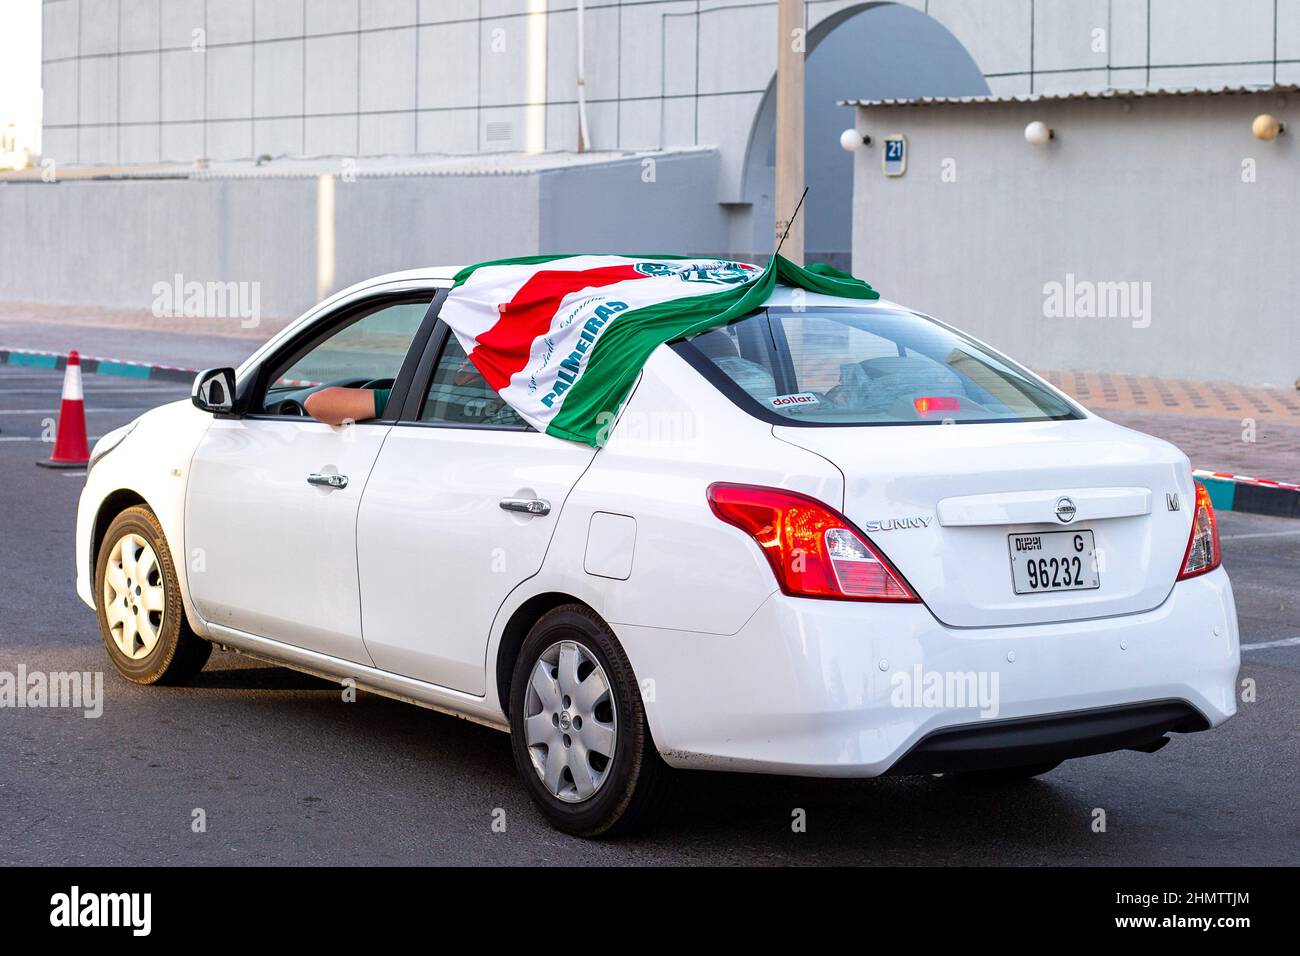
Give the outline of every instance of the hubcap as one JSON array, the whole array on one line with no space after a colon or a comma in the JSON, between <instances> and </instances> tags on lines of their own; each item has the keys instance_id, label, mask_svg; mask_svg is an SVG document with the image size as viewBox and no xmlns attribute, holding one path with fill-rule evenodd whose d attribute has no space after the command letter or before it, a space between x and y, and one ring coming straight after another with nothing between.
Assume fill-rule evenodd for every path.
<instances>
[{"instance_id":1,"label":"hubcap","mask_svg":"<svg viewBox=\"0 0 1300 956\"><path fill-rule=\"evenodd\" d=\"M595 794L607 778L614 757L617 734L617 718L610 683L602 666L585 648L573 641L560 641L547 648L534 665L524 703L525 737L532 765L549 792L563 801L573 803L585 801Z\"/></svg>"},{"instance_id":2,"label":"hubcap","mask_svg":"<svg viewBox=\"0 0 1300 956\"><path fill-rule=\"evenodd\" d=\"M129 659L136 660L146 657L154 650L161 634L166 603L163 577L156 553L144 538L134 533L128 533L114 543L108 557L103 588L104 607L111 637L120 652Z\"/></svg>"}]
</instances>

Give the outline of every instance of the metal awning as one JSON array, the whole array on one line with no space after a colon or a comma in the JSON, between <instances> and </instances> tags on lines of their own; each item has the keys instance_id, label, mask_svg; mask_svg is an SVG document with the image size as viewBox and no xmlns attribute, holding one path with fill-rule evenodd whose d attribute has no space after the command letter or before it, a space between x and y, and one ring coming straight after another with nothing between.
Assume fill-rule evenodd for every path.
<instances>
[{"instance_id":1,"label":"metal awning","mask_svg":"<svg viewBox=\"0 0 1300 956\"><path fill-rule=\"evenodd\" d=\"M851 99L838 101L838 105L845 106L878 108L885 107L915 107L937 105L983 104L1025 104L1091 100L1126 99L1160 97L1186 97L1261 94L1289 94L1300 92L1300 86L1293 84L1273 84L1269 85L1122 89L1111 89L1073 92L1052 92L1023 95L998 96L928 97L905 99Z\"/></svg>"}]
</instances>

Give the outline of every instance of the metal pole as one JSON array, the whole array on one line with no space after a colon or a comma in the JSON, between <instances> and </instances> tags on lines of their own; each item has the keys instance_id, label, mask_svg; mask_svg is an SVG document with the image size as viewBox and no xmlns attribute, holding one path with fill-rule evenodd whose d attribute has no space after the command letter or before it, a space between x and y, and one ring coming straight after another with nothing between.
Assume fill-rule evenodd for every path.
<instances>
[{"instance_id":1,"label":"metal pole","mask_svg":"<svg viewBox=\"0 0 1300 956\"><path fill-rule=\"evenodd\" d=\"M585 86L585 0L577 0L576 14L577 26L577 84L579 132L578 143L578 152L582 153L591 148L587 116Z\"/></svg>"},{"instance_id":2,"label":"metal pole","mask_svg":"<svg viewBox=\"0 0 1300 956\"><path fill-rule=\"evenodd\" d=\"M804 243L803 216L790 221L804 189L804 69L805 51L804 0L778 0L778 45L776 91L776 173L774 238L779 239L788 227L789 232L781 251L784 256L800 265L804 263Z\"/></svg>"}]
</instances>

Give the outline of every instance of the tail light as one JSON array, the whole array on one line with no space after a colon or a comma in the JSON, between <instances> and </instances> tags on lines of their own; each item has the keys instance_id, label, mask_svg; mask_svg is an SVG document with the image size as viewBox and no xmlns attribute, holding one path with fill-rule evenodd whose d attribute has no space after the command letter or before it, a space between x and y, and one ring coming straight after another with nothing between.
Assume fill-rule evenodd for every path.
<instances>
[{"instance_id":1,"label":"tail light","mask_svg":"<svg viewBox=\"0 0 1300 956\"><path fill-rule=\"evenodd\" d=\"M1220 542L1216 519L1210 495L1204 484L1195 481L1195 507L1191 531L1179 580L1193 577L1213 570L1221 564Z\"/></svg>"},{"instance_id":2,"label":"tail light","mask_svg":"<svg viewBox=\"0 0 1300 956\"><path fill-rule=\"evenodd\" d=\"M716 482L708 487L708 500L716 517L749 533L766 556L783 592L788 595L871 601L915 602L919 599L888 560L841 514L810 497L776 488Z\"/></svg>"}]
</instances>

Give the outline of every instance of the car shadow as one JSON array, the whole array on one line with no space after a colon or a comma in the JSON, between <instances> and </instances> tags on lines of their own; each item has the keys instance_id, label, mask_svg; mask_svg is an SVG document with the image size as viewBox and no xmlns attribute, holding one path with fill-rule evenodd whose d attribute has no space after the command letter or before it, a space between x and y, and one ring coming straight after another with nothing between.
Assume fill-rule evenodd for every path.
<instances>
[{"instance_id":1,"label":"car shadow","mask_svg":"<svg viewBox=\"0 0 1300 956\"><path fill-rule=\"evenodd\" d=\"M472 722L364 692L342 710L337 705L340 685L287 669L229 658L225 667L204 670L192 686L198 690L283 693L281 726L300 734L314 728L327 732L330 747L358 756L358 767L381 762L391 782L406 780L429 800L428 780L446 780L457 801L465 800L463 787L492 792L493 805L507 805L521 830L570 849L577 860L613 862L645 858L647 853L682 863L725 862L976 865L994 862L1033 865L1062 860L1084 865L1123 861L1122 844L1099 839L1092 825L1097 801L1115 806L1115 783L1125 777L1126 761L1149 759L1146 755L1109 755L1068 762L1040 779L994 784L960 777L890 776L871 779L831 779L688 771L676 772L671 804L659 825L643 836L593 844L554 832L518 786L508 736Z\"/></svg>"},{"instance_id":2,"label":"car shadow","mask_svg":"<svg viewBox=\"0 0 1300 956\"><path fill-rule=\"evenodd\" d=\"M308 674L281 667L266 665L221 669L217 670L206 668L190 681L188 686L195 689L214 690L255 690L278 691L326 690L337 693L340 685Z\"/></svg>"},{"instance_id":3,"label":"car shadow","mask_svg":"<svg viewBox=\"0 0 1300 956\"><path fill-rule=\"evenodd\" d=\"M774 862L979 864L996 861L1038 864L1058 853L1089 856L1098 845L1090 827L1090 808L1063 782L1065 767L1038 779L1008 783L987 783L959 777L889 776L870 779L831 779L689 772L678 773L671 812L661 828L646 836L647 841L683 842L771 855Z\"/></svg>"}]
</instances>

